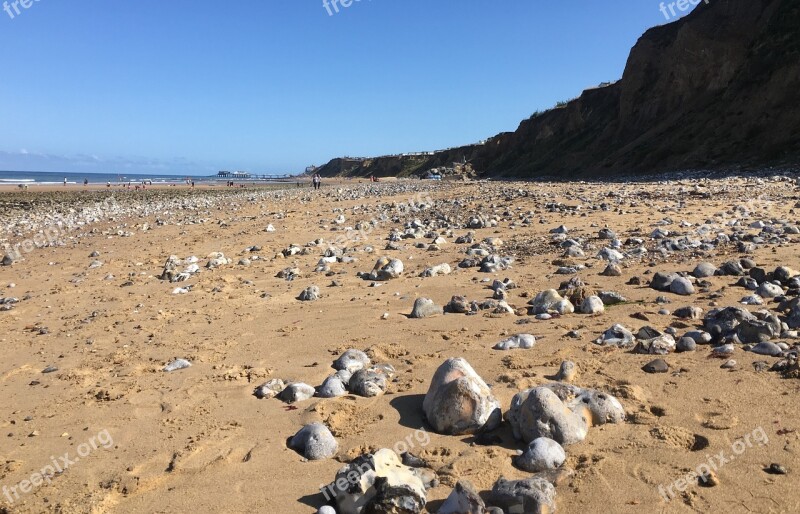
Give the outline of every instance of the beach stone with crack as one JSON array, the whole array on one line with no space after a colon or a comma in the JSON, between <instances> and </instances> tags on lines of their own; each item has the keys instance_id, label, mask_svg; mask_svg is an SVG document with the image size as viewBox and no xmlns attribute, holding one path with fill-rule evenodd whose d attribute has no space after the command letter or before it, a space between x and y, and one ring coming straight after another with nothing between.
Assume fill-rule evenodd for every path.
<instances>
[{"instance_id":1,"label":"beach stone with crack","mask_svg":"<svg viewBox=\"0 0 800 514\"><path fill-rule=\"evenodd\" d=\"M495 350L529 349L531 349L536 344L536 340L534 336L530 334L517 334L498 343L494 347Z\"/></svg>"},{"instance_id":2,"label":"beach stone with crack","mask_svg":"<svg viewBox=\"0 0 800 514\"><path fill-rule=\"evenodd\" d=\"M580 442L586 437L588 430L587 420L582 416L571 411L553 391L546 387L538 387L520 392L513 397L510 408L506 416L511 426L515 437L528 443L539 437L546 437L552 439L565 446Z\"/></svg>"},{"instance_id":3,"label":"beach stone with crack","mask_svg":"<svg viewBox=\"0 0 800 514\"><path fill-rule=\"evenodd\" d=\"M373 369L362 369L353 373L348 385L350 392L359 396L370 398L383 395L386 391L388 386L388 377L384 372Z\"/></svg>"},{"instance_id":4,"label":"beach stone with crack","mask_svg":"<svg viewBox=\"0 0 800 514\"><path fill-rule=\"evenodd\" d=\"M451 493L438 509L437 514L486 514L486 508L485 503L471 483L464 480L459 480Z\"/></svg>"},{"instance_id":5,"label":"beach stone with crack","mask_svg":"<svg viewBox=\"0 0 800 514\"><path fill-rule=\"evenodd\" d=\"M425 483L413 468L405 466L394 451L387 449L381 449L374 453L360 456L339 470L332 484L324 489L334 492L338 514L367 514L371 513L420 514L427 503Z\"/></svg>"},{"instance_id":6,"label":"beach stone with crack","mask_svg":"<svg viewBox=\"0 0 800 514\"><path fill-rule=\"evenodd\" d=\"M603 313L605 311L605 307L602 299L597 296L589 296L581 303L580 311L585 314L590 314L590 315Z\"/></svg>"},{"instance_id":7,"label":"beach stone with crack","mask_svg":"<svg viewBox=\"0 0 800 514\"><path fill-rule=\"evenodd\" d=\"M566 454L562 446L557 442L544 436L531 441L523 454L519 456L514 460L514 464L521 469L528 472L535 473L542 471L557 469L566 461Z\"/></svg>"},{"instance_id":8,"label":"beach stone with crack","mask_svg":"<svg viewBox=\"0 0 800 514\"><path fill-rule=\"evenodd\" d=\"M549 481L539 477L533 477L521 480L510 480L500 477L493 487L489 497L489 501L491 505L502 508L507 513L518 512L536 514L547 514L556 512L556 489Z\"/></svg>"},{"instance_id":9,"label":"beach stone with crack","mask_svg":"<svg viewBox=\"0 0 800 514\"><path fill-rule=\"evenodd\" d=\"M298 300L306 302L315 301L319 299L320 295L320 290L318 286L311 286L300 292L302 293L298 296Z\"/></svg>"},{"instance_id":10,"label":"beach stone with crack","mask_svg":"<svg viewBox=\"0 0 800 514\"><path fill-rule=\"evenodd\" d=\"M410 315L410 318L418 319L432 317L443 313L443 309L435 304L431 299L421 297L416 299Z\"/></svg>"},{"instance_id":11,"label":"beach stone with crack","mask_svg":"<svg viewBox=\"0 0 800 514\"><path fill-rule=\"evenodd\" d=\"M307 400L313 397L316 391L315 391L314 387L304 383L290 383L278 396L278 398L286 403L290 404Z\"/></svg>"},{"instance_id":12,"label":"beach stone with crack","mask_svg":"<svg viewBox=\"0 0 800 514\"><path fill-rule=\"evenodd\" d=\"M338 449L338 444L334 436L326 426L320 423L314 423L305 426L290 439L288 446L302 455L309 460L321 460L330 458L334 456Z\"/></svg>"},{"instance_id":13,"label":"beach stone with crack","mask_svg":"<svg viewBox=\"0 0 800 514\"><path fill-rule=\"evenodd\" d=\"M352 373L365 368L371 364L371 361L365 352L355 349L348 349L334 361L332 367L337 370L346 370Z\"/></svg>"},{"instance_id":14,"label":"beach stone with crack","mask_svg":"<svg viewBox=\"0 0 800 514\"><path fill-rule=\"evenodd\" d=\"M641 369L647 373L653 374L660 373L665 373L669 371L669 366L667 362L662 359L657 359L650 362Z\"/></svg>"},{"instance_id":15,"label":"beach stone with crack","mask_svg":"<svg viewBox=\"0 0 800 514\"><path fill-rule=\"evenodd\" d=\"M487 384L463 358L451 358L444 362L435 373L423 402L423 410L428 421L437 433L455 435L472 434L482 429L491 430L499 426L502 418L499 402L493 395Z\"/></svg>"},{"instance_id":16,"label":"beach stone with crack","mask_svg":"<svg viewBox=\"0 0 800 514\"><path fill-rule=\"evenodd\" d=\"M697 265L692 272L692 275L696 278L700 279L714 276L717 272L717 267L713 264L706 262L702 262Z\"/></svg>"},{"instance_id":17,"label":"beach stone with crack","mask_svg":"<svg viewBox=\"0 0 800 514\"><path fill-rule=\"evenodd\" d=\"M255 389L254 394L258 399L269 399L273 398L282 392L286 386L282 379L272 379L259 386Z\"/></svg>"}]
</instances>

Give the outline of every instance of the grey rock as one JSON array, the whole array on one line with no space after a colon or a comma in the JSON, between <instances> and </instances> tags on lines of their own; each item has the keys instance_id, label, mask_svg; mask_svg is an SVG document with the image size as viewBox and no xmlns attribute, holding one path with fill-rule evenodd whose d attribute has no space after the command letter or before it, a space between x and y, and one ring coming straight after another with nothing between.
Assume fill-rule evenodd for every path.
<instances>
[{"instance_id":1,"label":"grey rock","mask_svg":"<svg viewBox=\"0 0 800 514\"><path fill-rule=\"evenodd\" d=\"M439 508L436 514L485 514L486 510L485 503L471 483L459 479L454 489Z\"/></svg>"},{"instance_id":2,"label":"grey rock","mask_svg":"<svg viewBox=\"0 0 800 514\"><path fill-rule=\"evenodd\" d=\"M614 277L619 277L622 275L622 271L619 265L615 263L609 263L606 267L600 274L601 276Z\"/></svg>"},{"instance_id":3,"label":"grey rock","mask_svg":"<svg viewBox=\"0 0 800 514\"><path fill-rule=\"evenodd\" d=\"M191 362L185 359L177 359L166 365L163 369L164 372L172 372L188 368L192 366Z\"/></svg>"},{"instance_id":4,"label":"grey rock","mask_svg":"<svg viewBox=\"0 0 800 514\"><path fill-rule=\"evenodd\" d=\"M283 401L290 404L307 400L313 397L316 391L312 386L304 383L290 383L278 396L278 398Z\"/></svg>"},{"instance_id":5,"label":"grey rock","mask_svg":"<svg viewBox=\"0 0 800 514\"><path fill-rule=\"evenodd\" d=\"M667 362L662 359L656 359L645 365L642 369L647 373L655 374L656 373L664 373L668 372L669 366Z\"/></svg>"},{"instance_id":6,"label":"grey rock","mask_svg":"<svg viewBox=\"0 0 800 514\"><path fill-rule=\"evenodd\" d=\"M517 334L506 339L498 343L494 346L494 350L498 350L527 349L531 349L536 344L536 340L534 336L530 334Z\"/></svg>"},{"instance_id":7,"label":"grey rock","mask_svg":"<svg viewBox=\"0 0 800 514\"><path fill-rule=\"evenodd\" d=\"M620 324L616 324L602 334L602 336L596 341L596 344L607 346L615 346L623 348L628 348L633 346L635 342L635 338L629 330Z\"/></svg>"},{"instance_id":8,"label":"grey rock","mask_svg":"<svg viewBox=\"0 0 800 514\"><path fill-rule=\"evenodd\" d=\"M590 314L590 315L603 313L605 311L605 307L602 299L597 296L590 296L585 298L580 307L580 311L585 314Z\"/></svg>"},{"instance_id":9,"label":"grey rock","mask_svg":"<svg viewBox=\"0 0 800 514\"><path fill-rule=\"evenodd\" d=\"M683 277L677 277L671 282L670 287L670 291L675 294L686 296L690 295L695 293L695 289L693 284L687 279Z\"/></svg>"},{"instance_id":10,"label":"grey rock","mask_svg":"<svg viewBox=\"0 0 800 514\"><path fill-rule=\"evenodd\" d=\"M711 277L715 275L717 271L717 267L709 262L704 262L697 265L693 271L692 274L694 277L699 279Z\"/></svg>"},{"instance_id":11,"label":"grey rock","mask_svg":"<svg viewBox=\"0 0 800 514\"><path fill-rule=\"evenodd\" d=\"M362 369L353 373L348 386L351 393L364 397L374 397L384 395L388 386L388 377L384 372L371 369Z\"/></svg>"},{"instance_id":12,"label":"grey rock","mask_svg":"<svg viewBox=\"0 0 800 514\"><path fill-rule=\"evenodd\" d=\"M556 290L551 289L539 293L534 299L529 302L531 315L550 313L555 312L562 315L574 312L574 306L567 300L561 297Z\"/></svg>"},{"instance_id":13,"label":"grey rock","mask_svg":"<svg viewBox=\"0 0 800 514\"><path fill-rule=\"evenodd\" d=\"M298 300L303 301L315 301L319 299L320 295L320 290L318 286L311 286L300 292L302 293L298 296Z\"/></svg>"},{"instance_id":14,"label":"grey rock","mask_svg":"<svg viewBox=\"0 0 800 514\"><path fill-rule=\"evenodd\" d=\"M320 423L315 423L306 425L291 438L288 446L302 455L309 460L319 460L331 458L335 455L338 449L338 444L334 436L326 426Z\"/></svg>"},{"instance_id":15,"label":"grey rock","mask_svg":"<svg viewBox=\"0 0 800 514\"><path fill-rule=\"evenodd\" d=\"M783 351L777 344L765 341L762 341L749 350L752 352L759 355L773 356L774 357L782 355Z\"/></svg>"},{"instance_id":16,"label":"grey rock","mask_svg":"<svg viewBox=\"0 0 800 514\"><path fill-rule=\"evenodd\" d=\"M764 282L759 286L757 290L757 294L763 298L773 298L785 295L783 289L779 286L768 282Z\"/></svg>"},{"instance_id":17,"label":"grey rock","mask_svg":"<svg viewBox=\"0 0 800 514\"><path fill-rule=\"evenodd\" d=\"M681 308L674 311L674 315L679 318L684 319L690 319L694 320L701 319L703 315L703 309L693 306L689 306Z\"/></svg>"},{"instance_id":18,"label":"grey rock","mask_svg":"<svg viewBox=\"0 0 800 514\"><path fill-rule=\"evenodd\" d=\"M430 317L442 314L443 313L443 309L435 304L431 299L421 297L416 299L410 316L411 318L418 319Z\"/></svg>"},{"instance_id":19,"label":"grey rock","mask_svg":"<svg viewBox=\"0 0 800 514\"><path fill-rule=\"evenodd\" d=\"M554 486L544 478L534 477L522 480L507 480L502 477L493 486L489 500L492 505L502 508L507 513L516 513L547 514L556 512L556 491Z\"/></svg>"},{"instance_id":20,"label":"grey rock","mask_svg":"<svg viewBox=\"0 0 800 514\"><path fill-rule=\"evenodd\" d=\"M499 426L501 419L500 403L493 396L489 387L467 362L461 358L451 358L444 362L437 370L432 379L431 384L423 402L423 408L426 418L437 433L459 435L474 433L482 429L491 430Z\"/></svg>"},{"instance_id":21,"label":"grey rock","mask_svg":"<svg viewBox=\"0 0 800 514\"><path fill-rule=\"evenodd\" d=\"M650 288L658 291L667 292L671 291L671 286L674 281L680 276L675 273L656 272L650 284Z\"/></svg>"},{"instance_id":22,"label":"grey rock","mask_svg":"<svg viewBox=\"0 0 800 514\"><path fill-rule=\"evenodd\" d=\"M275 397L281 393L285 388L286 386L282 380L278 379L272 379L267 382L257 387L254 392L255 396L260 399L270 399Z\"/></svg>"},{"instance_id":23,"label":"grey rock","mask_svg":"<svg viewBox=\"0 0 800 514\"><path fill-rule=\"evenodd\" d=\"M526 472L536 473L541 471L557 469L566 461L566 454L562 446L557 442L549 438L541 437L530 442L524 453L515 459L515 465Z\"/></svg>"},{"instance_id":24,"label":"grey rock","mask_svg":"<svg viewBox=\"0 0 800 514\"><path fill-rule=\"evenodd\" d=\"M355 349L348 349L340 356L334 362L332 367L337 370L346 370L352 373L370 366L371 362L370 358L362 351Z\"/></svg>"},{"instance_id":25,"label":"grey rock","mask_svg":"<svg viewBox=\"0 0 800 514\"><path fill-rule=\"evenodd\" d=\"M328 377L318 389L316 395L322 398L334 398L346 395L348 391L344 382L340 376L334 374L334 375Z\"/></svg>"},{"instance_id":26,"label":"grey rock","mask_svg":"<svg viewBox=\"0 0 800 514\"><path fill-rule=\"evenodd\" d=\"M676 352L692 352L696 350L697 343L693 338L689 337L683 337L676 343Z\"/></svg>"},{"instance_id":27,"label":"grey rock","mask_svg":"<svg viewBox=\"0 0 800 514\"><path fill-rule=\"evenodd\" d=\"M446 304L444 308L444 312L450 313L465 314L471 310L468 302L466 298L462 296L453 296L448 304Z\"/></svg>"},{"instance_id":28,"label":"grey rock","mask_svg":"<svg viewBox=\"0 0 800 514\"><path fill-rule=\"evenodd\" d=\"M615 305L627 302L628 300L623 296L619 293L614 291L603 291L598 294L605 306L610 306Z\"/></svg>"},{"instance_id":29,"label":"grey rock","mask_svg":"<svg viewBox=\"0 0 800 514\"><path fill-rule=\"evenodd\" d=\"M580 442L585 438L588 431L587 420L567 408L562 401L551 389L544 387L538 387L517 393L512 400L510 409L506 416L512 428L515 437L526 442L530 442L540 437L546 437L552 439L565 446Z\"/></svg>"}]
</instances>

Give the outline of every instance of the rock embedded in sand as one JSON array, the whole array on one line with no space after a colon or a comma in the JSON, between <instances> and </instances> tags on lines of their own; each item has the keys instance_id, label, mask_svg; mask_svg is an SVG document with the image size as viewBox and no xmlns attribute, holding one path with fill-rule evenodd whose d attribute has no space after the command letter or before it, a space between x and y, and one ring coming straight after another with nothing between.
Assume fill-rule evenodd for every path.
<instances>
[{"instance_id":1,"label":"rock embedded in sand","mask_svg":"<svg viewBox=\"0 0 800 514\"><path fill-rule=\"evenodd\" d=\"M272 379L267 382L259 386L255 389L254 394L258 399L269 399L273 398L282 392L286 386L282 379Z\"/></svg>"},{"instance_id":2,"label":"rock embedded in sand","mask_svg":"<svg viewBox=\"0 0 800 514\"><path fill-rule=\"evenodd\" d=\"M346 370L352 373L364 368L368 367L372 362L365 352L355 349L348 349L334 361L332 367L337 370Z\"/></svg>"},{"instance_id":3,"label":"rock embedded in sand","mask_svg":"<svg viewBox=\"0 0 800 514\"><path fill-rule=\"evenodd\" d=\"M499 426L501 419L500 403L496 400L487 384L483 380L463 358L451 358L444 362L435 373L423 402L423 408L426 418L437 433L456 435L470 434L482 429L491 430Z\"/></svg>"},{"instance_id":4,"label":"rock embedded in sand","mask_svg":"<svg viewBox=\"0 0 800 514\"><path fill-rule=\"evenodd\" d=\"M417 319L426 318L442 314L444 309L436 305L431 299L421 297L416 299L411 313L409 318Z\"/></svg>"},{"instance_id":5,"label":"rock embedded in sand","mask_svg":"<svg viewBox=\"0 0 800 514\"><path fill-rule=\"evenodd\" d=\"M188 368L192 366L191 362L185 359L177 359L166 365L163 369L164 372L172 372Z\"/></svg>"},{"instance_id":6,"label":"rock embedded in sand","mask_svg":"<svg viewBox=\"0 0 800 514\"><path fill-rule=\"evenodd\" d=\"M515 437L528 443L540 437L546 437L552 439L565 446L580 442L586 437L588 430L587 420L570 410L552 390L546 387L538 387L517 393L512 400L510 409L505 415L512 428Z\"/></svg>"},{"instance_id":7,"label":"rock embedded in sand","mask_svg":"<svg viewBox=\"0 0 800 514\"><path fill-rule=\"evenodd\" d=\"M387 391L389 377L382 371L373 368L371 369L362 369L355 372L349 381L348 388L350 392L359 396L370 398L383 395Z\"/></svg>"},{"instance_id":8,"label":"rock embedded in sand","mask_svg":"<svg viewBox=\"0 0 800 514\"><path fill-rule=\"evenodd\" d=\"M400 459L391 449L381 449L374 453L360 456L339 470L333 483L325 488L326 496L335 496L338 514L366 514L377 513L418 514L422 512L427 502L425 483L413 469L403 465Z\"/></svg>"},{"instance_id":9,"label":"rock embedded in sand","mask_svg":"<svg viewBox=\"0 0 800 514\"><path fill-rule=\"evenodd\" d=\"M604 346L614 346L622 348L628 348L633 346L635 342L635 337L629 330L620 324L615 324L603 333L602 336L595 341L596 344Z\"/></svg>"},{"instance_id":10,"label":"rock embedded in sand","mask_svg":"<svg viewBox=\"0 0 800 514\"><path fill-rule=\"evenodd\" d=\"M759 355L763 355L776 357L782 355L783 351L777 344L766 341L762 341L749 350L752 352Z\"/></svg>"},{"instance_id":11,"label":"rock embedded in sand","mask_svg":"<svg viewBox=\"0 0 800 514\"><path fill-rule=\"evenodd\" d=\"M715 275L717 271L717 267L710 263L706 262L702 262L697 265L692 272L692 274L694 277L699 279L711 277Z\"/></svg>"},{"instance_id":12,"label":"rock embedded in sand","mask_svg":"<svg viewBox=\"0 0 800 514\"><path fill-rule=\"evenodd\" d=\"M301 292L299 296L298 295L298 300L303 301L317 301L320 297L320 290L318 286L314 286L312 285Z\"/></svg>"},{"instance_id":13,"label":"rock embedded in sand","mask_svg":"<svg viewBox=\"0 0 800 514\"><path fill-rule=\"evenodd\" d=\"M679 295L686 296L694 294L695 290L694 286L689 279L682 277L677 277L671 282L669 291L673 293Z\"/></svg>"},{"instance_id":14,"label":"rock embedded in sand","mask_svg":"<svg viewBox=\"0 0 800 514\"><path fill-rule=\"evenodd\" d=\"M495 350L530 349L536 344L536 340L534 336L530 334L517 334L506 339L498 343L494 346Z\"/></svg>"},{"instance_id":15,"label":"rock embedded in sand","mask_svg":"<svg viewBox=\"0 0 800 514\"><path fill-rule=\"evenodd\" d=\"M446 263L441 264L427 268L420 274L420 277L426 278L440 276L449 275L452 271L450 265Z\"/></svg>"},{"instance_id":16,"label":"rock embedded in sand","mask_svg":"<svg viewBox=\"0 0 800 514\"><path fill-rule=\"evenodd\" d=\"M0 261L0 265L5 266L11 266L13 265L15 261L13 257L11 255L7 254L2 258L2 261Z\"/></svg>"},{"instance_id":17,"label":"rock embedded in sand","mask_svg":"<svg viewBox=\"0 0 800 514\"><path fill-rule=\"evenodd\" d=\"M606 267L600 274L601 276L612 277L619 277L622 275L622 271L619 265L615 263L609 263Z\"/></svg>"},{"instance_id":18,"label":"rock embedded in sand","mask_svg":"<svg viewBox=\"0 0 800 514\"><path fill-rule=\"evenodd\" d=\"M309 460L319 460L331 458L335 455L338 449L338 444L334 436L326 426L320 423L314 423L305 426L290 439L288 446L302 455Z\"/></svg>"},{"instance_id":19,"label":"rock embedded in sand","mask_svg":"<svg viewBox=\"0 0 800 514\"><path fill-rule=\"evenodd\" d=\"M605 307L602 299L597 296L590 296L585 298L580 307L580 312L591 315L596 314L600 314L605 311Z\"/></svg>"},{"instance_id":20,"label":"rock embedded in sand","mask_svg":"<svg viewBox=\"0 0 800 514\"><path fill-rule=\"evenodd\" d=\"M307 400L313 397L316 391L312 386L304 383L290 383L278 396L278 398L285 402L290 404Z\"/></svg>"},{"instance_id":21,"label":"rock embedded in sand","mask_svg":"<svg viewBox=\"0 0 800 514\"><path fill-rule=\"evenodd\" d=\"M348 391L344 382L340 376L335 374L326 378L322 385L317 389L316 396L323 398L334 398L346 395Z\"/></svg>"},{"instance_id":22,"label":"rock embedded in sand","mask_svg":"<svg viewBox=\"0 0 800 514\"><path fill-rule=\"evenodd\" d=\"M577 376L578 369L576 364L571 361L563 361L560 366L559 370L556 376L555 375L555 379L561 382L572 382Z\"/></svg>"},{"instance_id":23,"label":"rock embedded in sand","mask_svg":"<svg viewBox=\"0 0 800 514\"><path fill-rule=\"evenodd\" d=\"M468 481L459 480L451 493L438 509L437 514L486 514L486 507L484 501L479 495L476 489Z\"/></svg>"},{"instance_id":24,"label":"rock embedded in sand","mask_svg":"<svg viewBox=\"0 0 800 514\"><path fill-rule=\"evenodd\" d=\"M526 472L536 473L541 471L557 469L566 461L566 454L562 446L557 442L551 439L544 437L540 437L530 442L523 454L517 457L514 461L515 465Z\"/></svg>"},{"instance_id":25,"label":"rock embedded in sand","mask_svg":"<svg viewBox=\"0 0 800 514\"><path fill-rule=\"evenodd\" d=\"M665 360L661 359L657 359L650 362L641 369L647 373L653 374L660 373L664 373L668 372L669 368L668 364Z\"/></svg>"},{"instance_id":26,"label":"rock embedded in sand","mask_svg":"<svg viewBox=\"0 0 800 514\"><path fill-rule=\"evenodd\" d=\"M396 258L392 259L385 257L381 257L377 261L372 271L368 274L359 274L360 277L369 280L385 281L398 278L403 274L404 270L403 262Z\"/></svg>"},{"instance_id":27,"label":"rock embedded in sand","mask_svg":"<svg viewBox=\"0 0 800 514\"><path fill-rule=\"evenodd\" d=\"M534 477L522 480L507 480L501 477L493 486L489 499L490 504L503 509L507 513L515 512L537 514L547 514L556 512L556 491L554 486L544 478Z\"/></svg>"},{"instance_id":28,"label":"rock embedded in sand","mask_svg":"<svg viewBox=\"0 0 800 514\"><path fill-rule=\"evenodd\" d=\"M534 299L529 302L530 310L530 314L535 315L555 312L562 315L574 312L574 306L567 300L562 297L556 290L551 289L538 293Z\"/></svg>"}]
</instances>

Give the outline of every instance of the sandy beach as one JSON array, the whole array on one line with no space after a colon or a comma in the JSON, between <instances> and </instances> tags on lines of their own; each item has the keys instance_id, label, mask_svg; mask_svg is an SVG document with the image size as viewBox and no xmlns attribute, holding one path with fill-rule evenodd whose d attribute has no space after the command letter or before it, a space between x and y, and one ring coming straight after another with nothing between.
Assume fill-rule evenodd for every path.
<instances>
[{"instance_id":1,"label":"sandy beach","mask_svg":"<svg viewBox=\"0 0 800 514\"><path fill-rule=\"evenodd\" d=\"M714 359L713 345L699 344L694 351L645 354L594 342L616 323L636 334L642 327L674 331L676 341L690 330L701 330L710 310L728 307L779 312L772 297L759 307L740 303L754 292L736 285L741 277L720 274L698 279L689 275L698 264L748 260L770 273L782 266L798 269L798 235L776 229L797 224L798 187L792 178L731 178L623 183L428 182L420 181L326 183L322 190L287 188L165 187L138 193L98 187L0 189L0 247L20 258L0 269L0 298L14 298L0 314L0 339L5 353L0 368L0 513L314 512L326 502L321 490L343 465L362 454L384 448L407 451L423 460L436 480L426 494L425 512L436 512L460 480L468 480L485 499L497 480L531 478L512 461L528 445L515 439L507 420L487 437L436 434L423 412L423 399L439 366L450 357L463 357L488 385L505 414L518 392L553 382L563 360L577 365L575 385L613 395L624 407L625 421L590 427L585 440L568 446L554 497L559 512L800 512L796 473L800 471L797 375L769 370L798 345L791 329L770 339L789 348L783 356L762 356L735 345L732 356ZM331 362L351 347L395 368L385 394L368 398L354 394L289 403L254 397L254 389L272 378L318 386L332 373ZM542 291L557 289L574 277L582 279L581 298L612 290L626 299L595 314L569 313L539 320L527 306ZM509 278L519 287L503 293L512 313L443 314L416 320L408 317L418 297L444 307L455 295L482 302L493 298L492 281ZM314 421L326 425L339 444L334 458L310 461L287 446L287 439ZM491 274L460 265L467 249L489 238L488 252L514 260ZM682 273L694 292L684 296L648 287L656 272ZM393 280L363 280L382 256L402 260L405 272ZM601 275L610 263L595 256L613 242L598 234L607 227L620 242L619 276ZM190 264L195 255L199 271L176 283L161 278L170 255ZM522 332L537 338L532 349L493 350L502 339ZM717 481L707 487L685 476L711 459ZM646 373L641 368L660 356L669 364L667 373ZM389 241L392 232L405 233L417 219L422 236ZM566 238L578 240L584 256L564 257ZM320 263L332 241L347 258ZM451 274L420 278L428 267L447 263ZM674 312L689 305L703 310L696 319L680 319ZM168 373L162 369L177 359L188 359L192 367ZM316 301L299 301L298 296L311 285L320 288ZM474 244L454 242L472 231ZM276 276L290 267L292 281ZM554 230L563 225L569 232L562 239Z\"/></svg>"}]
</instances>

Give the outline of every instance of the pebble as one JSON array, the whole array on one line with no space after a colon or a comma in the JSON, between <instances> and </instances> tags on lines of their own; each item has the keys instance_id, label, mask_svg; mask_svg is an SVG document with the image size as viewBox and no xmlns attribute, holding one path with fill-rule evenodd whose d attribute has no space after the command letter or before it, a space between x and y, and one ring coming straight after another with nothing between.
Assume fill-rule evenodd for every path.
<instances>
[{"instance_id":1,"label":"pebble","mask_svg":"<svg viewBox=\"0 0 800 514\"><path fill-rule=\"evenodd\" d=\"M516 458L514 462L516 466L525 471L535 473L542 471L557 469L566 461L566 454L562 446L557 442L551 439L544 437L540 437L530 442L524 453Z\"/></svg>"},{"instance_id":2,"label":"pebble","mask_svg":"<svg viewBox=\"0 0 800 514\"><path fill-rule=\"evenodd\" d=\"M185 359L177 359L166 365L163 369L164 372L172 372L188 368L192 366L191 362Z\"/></svg>"}]
</instances>

